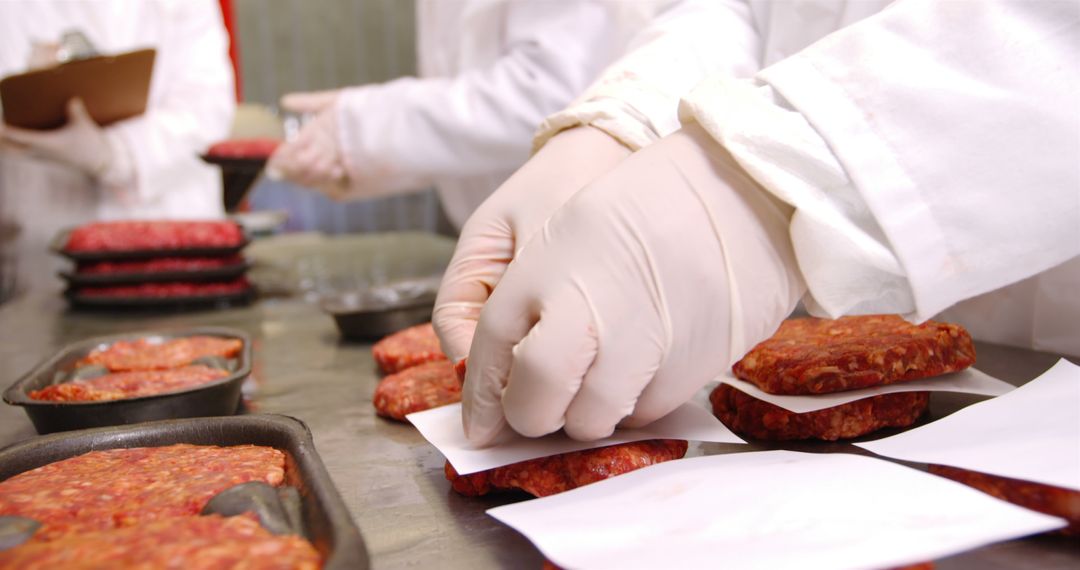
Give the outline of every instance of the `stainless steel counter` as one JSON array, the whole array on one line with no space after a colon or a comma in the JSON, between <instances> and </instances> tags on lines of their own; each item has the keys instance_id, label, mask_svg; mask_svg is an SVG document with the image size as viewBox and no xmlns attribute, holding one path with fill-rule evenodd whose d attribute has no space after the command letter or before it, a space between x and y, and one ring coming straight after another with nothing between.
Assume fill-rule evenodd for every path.
<instances>
[{"instance_id":1,"label":"stainless steel counter","mask_svg":"<svg viewBox=\"0 0 1080 570\"><path fill-rule=\"evenodd\" d=\"M299 418L310 426L318 450L360 528L376 569L425 567L481 569L486 568L539 568L543 557L523 537L484 514L486 508L524 499L518 495L467 499L453 494L443 476L443 458L409 426L375 417L370 398L379 377L368 344L342 343L331 319L314 305L298 300L266 300L247 308L163 316L70 313L59 297L39 293L0 305L0 383L10 384L33 365L67 343L91 336L144 329L198 325L220 325L246 330L255 340L255 371L248 387L252 411L286 414ZM940 569L1076 568L1080 562L1080 544L1052 537L1036 537L983 548L937 562ZM1017 385L1033 378L1056 362L1056 356L982 344L978 345L978 368ZM21 409L0 405L0 446L35 436L34 430ZM932 398L931 417L940 417L981 398L937 393ZM747 451L763 447L692 443L690 455ZM862 451L845 444L801 444L786 447L807 451Z\"/></svg>"}]
</instances>

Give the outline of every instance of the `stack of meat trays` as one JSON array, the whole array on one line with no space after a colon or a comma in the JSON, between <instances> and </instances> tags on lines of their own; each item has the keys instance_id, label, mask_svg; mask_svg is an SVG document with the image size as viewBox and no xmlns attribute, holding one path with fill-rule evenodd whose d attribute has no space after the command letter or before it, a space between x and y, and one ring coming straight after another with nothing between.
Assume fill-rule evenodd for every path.
<instances>
[{"instance_id":1,"label":"stack of meat trays","mask_svg":"<svg viewBox=\"0 0 1080 570\"><path fill-rule=\"evenodd\" d=\"M59 273L69 284L65 294L74 308L202 308L250 303L256 293L245 276L249 265L241 253L248 240L241 227L232 221L209 221L121 221L92 223L61 232L53 244L53 250L75 262L75 269Z\"/></svg>"}]
</instances>

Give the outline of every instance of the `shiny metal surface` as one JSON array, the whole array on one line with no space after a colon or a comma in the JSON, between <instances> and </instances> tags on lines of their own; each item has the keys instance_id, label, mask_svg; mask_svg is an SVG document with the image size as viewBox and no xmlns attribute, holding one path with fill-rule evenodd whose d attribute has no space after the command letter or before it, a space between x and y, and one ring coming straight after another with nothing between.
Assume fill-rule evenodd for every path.
<instances>
[{"instance_id":1,"label":"shiny metal surface","mask_svg":"<svg viewBox=\"0 0 1080 570\"><path fill-rule=\"evenodd\" d=\"M370 399L379 376L368 345L341 341L332 319L315 305L297 300L265 300L249 308L168 316L81 314L68 312L61 298L35 294L0 306L0 382L7 385L57 349L73 341L92 336L175 326L212 325L238 328L250 334L256 343L253 379L246 388L254 411L289 414L307 423L328 470L365 538L374 568L540 568L543 556L523 537L484 514L486 508L524 499L519 496L467 499L453 494L443 476L443 458L409 426L375 417ZM989 546L937 562L938 569L1076 568L1080 557L1080 545L1059 538L1039 537ZM979 344L979 369L1015 384L1023 383L1050 367L1057 359L1051 355ZM36 436L23 411L4 405L0 409L0 446ZM931 412L937 418L980 399L970 396L934 394ZM690 455L746 451L760 447L692 443ZM855 452L858 448L841 444L800 444L790 449Z\"/></svg>"}]
</instances>

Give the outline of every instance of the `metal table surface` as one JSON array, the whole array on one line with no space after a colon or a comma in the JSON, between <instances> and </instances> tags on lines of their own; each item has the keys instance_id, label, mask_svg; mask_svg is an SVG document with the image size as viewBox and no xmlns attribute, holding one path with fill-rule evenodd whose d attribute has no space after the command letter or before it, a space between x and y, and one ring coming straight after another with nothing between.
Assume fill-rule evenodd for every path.
<instances>
[{"instance_id":1,"label":"metal table surface","mask_svg":"<svg viewBox=\"0 0 1080 570\"><path fill-rule=\"evenodd\" d=\"M255 338L255 369L250 394L253 411L291 415L308 423L318 450L361 531L376 569L427 567L452 568L539 568L543 558L524 537L484 514L487 508L524 499L519 496L468 498L456 496L443 478L443 458L409 426L375 417L370 399L379 376L368 345L341 341L332 320L312 304L297 300L268 299L246 308L168 315L70 313L59 296L37 293L0 305L0 381L8 384L65 344L91 336L146 329L200 325L221 325L245 330ZM938 569L1077 568L1080 562L1080 544L1063 539L1043 536L997 544L938 561ZM979 369L1017 385L1038 376L1058 359L1053 355L979 344ZM21 409L0 405L0 446L36 436L31 424ZM932 397L931 418L941 417L981 398L938 393ZM690 455L738 452L765 447L692 443ZM784 447L807 451L841 451L865 454L861 449L845 444L807 443Z\"/></svg>"}]
</instances>

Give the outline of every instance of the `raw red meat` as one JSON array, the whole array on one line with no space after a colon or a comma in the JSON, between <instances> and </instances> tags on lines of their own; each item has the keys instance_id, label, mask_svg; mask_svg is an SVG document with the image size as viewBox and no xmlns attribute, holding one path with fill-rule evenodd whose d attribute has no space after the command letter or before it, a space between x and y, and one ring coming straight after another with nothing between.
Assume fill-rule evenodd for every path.
<instances>
[{"instance_id":1,"label":"raw red meat","mask_svg":"<svg viewBox=\"0 0 1080 570\"><path fill-rule=\"evenodd\" d=\"M231 281L221 282L179 282L145 283L134 285L102 286L98 287L81 287L76 289L76 295L97 298L175 298L204 297L237 294L251 290L251 286L246 278L242 277Z\"/></svg>"},{"instance_id":2,"label":"raw red meat","mask_svg":"<svg viewBox=\"0 0 1080 570\"><path fill-rule=\"evenodd\" d=\"M906 392L880 395L821 410L804 413L795 413L749 395L726 384L720 384L710 395L714 415L734 432L762 440L793 440L816 439L831 441L857 437L888 427L907 427L914 423L928 408L929 392Z\"/></svg>"},{"instance_id":3,"label":"raw red meat","mask_svg":"<svg viewBox=\"0 0 1080 570\"><path fill-rule=\"evenodd\" d=\"M1054 532L1068 536L1080 536L1080 491L1054 486L999 476L941 465L929 465L930 472L959 482L995 497L1022 507L1067 520L1069 526Z\"/></svg>"},{"instance_id":4,"label":"raw red meat","mask_svg":"<svg viewBox=\"0 0 1080 570\"><path fill-rule=\"evenodd\" d=\"M255 570L314 570L321 567L321 557L310 543L298 536L275 536L246 516L225 517L210 515L172 518L150 522L145 525L66 536L50 542L28 542L16 548L0 551L0 568L33 568L39 570L82 570L113 568L142 569L190 568L204 570L232 569Z\"/></svg>"},{"instance_id":5,"label":"raw red meat","mask_svg":"<svg viewBox=\"0 0 1080 570\"><path fill-rule=\"evenodd\" d=\"M279 139L263 138L246 138L220 141L210 146L206 154L211 157L217 158L268 159L283 141Z\"/></svg>"},{"instance_id":6,"label":"raw red meat","mask_svg":"<svg viewBox=\"0 0 1080 570\"><path fill-rule=\"evenodd\" d=\"M43 524L32 540L53 540L70 533L91 532L136 525L171 517L196 515L214 495L232 486L249 481L262 481L277 487L284 481L285 456L282 451L268 447L249 445L225 447L177 444L172 446L94 451L24 472L0 483L0 515L13 515L35 519Z\"/></svg>"},{"instance_id":7,"label":"raw red meat","mask_svg":"<svg viewBox=\"0 0 1080 570\"><path fill-rule=\"evenodd\" d=\"M65 249L71 252L105 252L213 248L230 248L244 244L245 236L239 225L230 221L176 221L156 220L152 221L122 221L90 223L74 229L69 236Z\"/></svg>"},{"instance_id":8,"label":"raw red meat","mask_svg":"<svg viewBox=\"0 0 1080 570\"><path fill-rule=\"evenodd\" d=\"M684 457L689 445L685 440L647 440L557 455L526 461L467 475L459 475L448 461L443 469L455 492L467 496L479 496L494 491L519 489L538 497L552 495L659 463Z\"/></svg>"},{"instance_id":9,"label":"raw red meat","mask_svg":"<svg viewBox=\"0 0 1080 570\"><path fill-rule=\"evenodd\" d=\"M444 359L408 368L398 373L387 376L379 382L373 397L373 403L378 415L404 421L405 415L461 401L462 382L455 371L454 366Z\"/></svg>"},{"instance_id":10,"label":"raw red meat","mask_svg":"<svg viewBox=\"0 0 1080 570\"><path fill-rule=\"evenodd\" d=\"M227 256L225 257L208 257L174 258L166 257L147 260L129 261L107 261L83 263L78 266L77 274L129 274L175 272L189 272L237 266L246 262L242 256Z\"/></svg>"},{"instance_id":11,"label":"raw red meat","mask_svg":"<svg viewBox=\"0 0 1080 570\"><path fill-rule=\"evenodd\" d=\"M158 342L146 339L140 339L133 341L117 341L103 348L93 350L85 357L78 362L76 366L99 365L115 372L139 370L155 370L175 368L187 365L200 358L214 356L226 358L236 357L243 348L243 341L236 338L226 338L200 335L196 336L182 337Z\"/></svg>"},{"instance_id":12,"label":"raw red meat","mask_svg":"<svg viewBox=\"0 0 1080 570\"><path fill-rule=\"evenodd\" d=\"M786 320L772 337L759 344L732 367L735 375L756 385L763 391L774 394L818 394L852 390L935 376L964 369L975 363L975 351L969 333L959 325L931 321L915 326L895 315L872 315L840 318L835 320L804 318Z\"/></svg>"},{"instance_id":13,"label":"raw red meat","mask_svg":"<svg viewBox=\"0 0 1080 570\"><path fill-rule=\"evenodd\" d=\"M174 369L124 372L105 375L87 380L67 382L48 386L43 389L30 392L30 398L36 400L61 402L96 401L109 401L147 396L191 388L216 381L229 375L225 370L198 365L193 365Z\"/></svg>"},{"instance_id":14,"label":"raw red meat","mask_svg":"<svg viewBox=\"0 0 1080 570\"><path fill-rule=\"evenodd\" d=\"M441 350L440 343L431 323L424 323L403 330L388 336L375 343L372 350L373 356L379 366L385 373L390 374L427 362L443 360L448 360Z\"/></svg>"}]
</instances>

